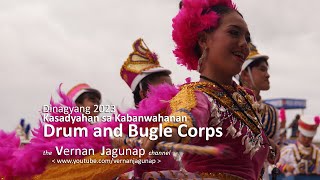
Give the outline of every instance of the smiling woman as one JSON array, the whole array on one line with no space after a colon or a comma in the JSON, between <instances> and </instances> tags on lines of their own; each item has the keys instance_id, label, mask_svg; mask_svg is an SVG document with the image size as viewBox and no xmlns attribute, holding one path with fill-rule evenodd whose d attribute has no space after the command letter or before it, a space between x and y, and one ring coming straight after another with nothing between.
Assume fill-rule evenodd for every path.
<instances>
[{"instance_id":1,"label":"smiling woman","mask_svg":"<svg viewBox=\"0 0 320 180\"><path fill-rule=\"evenodd\" d=\"M243 63L249 53L248 43L250 42L250 34L246 23L243 17L236 9L234 4L229 0L183 0L182 7L177 15L173 20L173 30L172 35L176 45L174 52L178 59L178 63L184 65L189 69L194 70L198 70L201 75L200 82L196 82L188 83L180 87L180 92L170 101L170 105L172 116L187 116L187 122L183 123L164 123L164 127L179 128L180 124L185 124L187 130L202 127L212 127L216 129L221 128L222 136L215 136L206 141L205 137L199 135L190 139L190 136L182 137L175 130L171 138L167 138L166 141L182 142L200 146L215 146L222 144L231 148L236 155L236 158L226 157L210 157L185 153L182 158L182 162L186 171L196 175L199 178L240 179L256 180L260 178L260 173L268 153L268 148L262 145L269 143L260 123L260 117L255 99L252 91L243 88L235 83L231 78L239 73ZM147 149L151 150L157 142L150 141L144 144Z\"/></svg>"}]
</instances>

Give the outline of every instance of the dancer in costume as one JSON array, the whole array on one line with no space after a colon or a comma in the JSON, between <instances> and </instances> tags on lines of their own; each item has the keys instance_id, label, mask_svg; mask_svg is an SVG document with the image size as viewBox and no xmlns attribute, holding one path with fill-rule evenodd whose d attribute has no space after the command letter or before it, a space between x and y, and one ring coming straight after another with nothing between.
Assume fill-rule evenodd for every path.
<instances>
[{"instance_id":1,"label":"dancer in costume","mask_svg":"<svg viewBox=\"0 0 320 180\"><path fill-rule=\"evenodd\" d=\"M64 159L67 158L81 158L81 156L73 156L68 157L63 155L57 155L55 148L63 146L78 148L90 148L99 149L108 142L108 138L101 138L99 140L105 140L105 142L100 144L94 141L94 137L90 136L92 133L93 127L88 127L90 138L70 138L70 139L59 136L47 137L49 138L44 137L44 124L40 123L38 129L33 130L34 137L29 144L22 148L13 146L13 143L9 143L10 147L6 145L1 149L7 149L6 154L11 158L5 159L1 159L0 166L0 174L3 174L6 178L14 177L31 178L33 175L41 173L46 169L48 170L53 169L58 173L58 170L64 167L51 163L51 159L60 158ZM98 115L93 110L93 106L100 104L101 96L100 92L91 88L86 84L79 84L71 89L67 94L62 93L60 88L58 94L61 98L60 102L56 103L51 99L50 106L59 109L59 107L68 107L71 109L76 106L81 107L86 107L88 111L82 113L88 117ZM87 127L91 125L87 122L76 122L72 123L68 122L46 122L56 127L70 128L79 127ZM60 117L68 115L63 112L50 112L49 116L56 116ZM74 117L79 116L81 118L82 114L78 112L74 112L69 114ZM54 153L50 156L43 155L44 150ZM40 176L40 179L51 179L48 175ZM12 141L16 142L15 137L12 137ZM1 148L4 146L0 144ZM0 154L5 152L3 150ZM52 166L57 168L51 168Z\"/></svg>"},{"instance_id":2,"label":"dancer in costume","mask_svg":"<svg viewBox=\"0 0 320 180\"><path fill-rule=\"evenodd\" d=\"M242 66L242 70L240 74L240 84L243 86L253 90L256 98L260 105L259 109L262 116L261 120L262 120L263 127L268 137L278 143L279 139L280 125L278 118L277 110L273 105L263 103L260 95L260 91L265 91L270 89L269 79L270 75L269 76L268 70L269 66L267 61L269 58L268 56L259 54L255 46L250 42L250 53L247 59Z\"/></svg>"},{"instance_id":3,"label":"dancer in costume","mask_svg":"<svg viewBox=\"0 0 320 180\"><path fill-rule=\"evenodd\" d=\"M280 170L286 175L320 175L320 151L318 147L311 142L316 134L320 121L320 117L315 117L303 115L298 122L298 130L297 135L298 135L296 143L285 146L281 149L281 156L278 165Z\"/></svg>"},{"instance_id":4,"label":"dancer in costume","mask_svg":"<svg viewBox=\"0 0 320 180\"><path fill-rule=\"evenodd\" d=\"M31 177L35 179L75 179L79 178L88 179L111 179L128 171L134 165L130 164L120 164L100 163L96 164L92 163L86 164L58 164L53 160L58 159L83 158L83 156L60 156L55 153L55 146L59 147L64 146L70 148L93 148L97 153L90 156L84 157L84 159L105 160L110 160L111 156L102 156L98 153L102 146L106 148L112 148L110 138L108 137L92 137L94 127L117 127L118 123L98 123L90 126L87 122L80 122L71 127L87 127L89 137L53 138L45 138L43 135L44 129L42 124L35 131L35 137L29 145L23 149L19 149L14 140L10 145L10 153L14 155L5 160L1 159L0 168L0 173L6 177ZM139 86L140 90L136 90L141 97L140 100L136 98L136 103L140 102L137 109L132 109L127 112L128 114L146 116L156 115L168 109L169 100L179 92L175 87L171 85L171 80L169 76L170 71L160 67L159 63L155 54L151 53L146 47L142 46L142 40L138 40L134 45L134 53L132 53L123 67L122 74L124 79L128 78L126 82L135 90ZM65 94L59 89L58 94L62 99L57 103L50 101L51 106L56 107L68 107L81 106L85 105L79 99L85 95L84 92L93 92L94 97L100 101L101 97L100 93L95 93L88 85L80 84ZM150 170L157 170L174 169L176 164L171 156L159 157L162 161L159 166L156 166ZM154 85L165 81L170 84L159 85L157 88L147 86L150 83ZM8 141L12 134L1 133L1 137ZM54 153L50 156L42 156L44 149ZM135 156L121 156L116 159L127 159L136 158ZM55 126L67 126L71 123L66 124L58 122L59 123L51 123ZM50 116L65 116L65 114L57 113L51 113ZM142 173L151 167L143 169L139 168L137 172ZM72 113L71 116L81 116L81 113ZM132 61L138 61L141 64L135 65ZM125 125L123 128L124 134L127 131ZM140 71L140 73L134 73L135 70ZM147 125L141 124L138 127ZM136 82L136 86L131 86ZM6 144L0 144L1 147ZM12 161L17 163L11 164ZM147 94L148 98L144 98Z\"/></svg>"},{"instance_id":5,"label":"dancer in costume","mask_svg":"<svg viewBox=\"0 0 320 180\"><path fill-rule=\"evenodd\" d=\"M222 128L223 137L213 137L206 141L204 137L197 137L192 138L188 137L182 138L178 136L177 129L182 123L163 123L163 127L171 127L173 132L173 136L164 140L168 141L181 142L199 146L204 146L209 145L214 146L221 144L229 146L236 154L236 158L212 157L184 153L182 160L185 169L189 174L182 172L179 174L173 174L162 172L161 177L165 175L169 178L183 174L182 178L191 178L190 173L199 178L238 179L255 180L261 178L260 173L266 158L271 162L275 162L275 157L273 153L269 153L269 145L275 146L269 142L260 122L260 116L258 112L260 106L257 101L256 103L253 92L238 85L232 81L232 77L240 72L243 64L249 53L248 44L250 41L250 34L246 24L242 16L236 9L234 4L229 0L183 0L182 7L177 15L173 20L173 30L172 35L176 45L174 52L178 59L178 63L185 66L190 70L199 70L201 82L189 83L180 87L180 92L170 101L171 116L186 116L188 120L184 123L187 127L184 132L188 131L192 127L207 127ZM143 145L147 150L152 149L157 142L148 140Z\"/></svg>"},{"instance_id":6,"label":"dancer in costume","mask_svg":"<svg viewBox=\"0 0 320 180\"><path fill-rule=\"evenodd\" d=\"M94 128L100 128L109 127L113 128L119 125L113 122L107 123L99 123L92 125L82 122L74 124L78 127L86 127L88 130L88 137L51 138L47 138L43 136L43 124L37 129L33 131L34 137L28 145L23 148L19 148L19 141L17 137L14 137L15 133L8 134L0 130L0 136L2 140L0 144L0 157L6 157L0 159L0 175L9 179L14 178L49 179L111 179L126 172L133 166L132 164L108 163L112 158L109 156L102 156L99 152L102 146L105 148L113 148L112 144L113 140L108 137L96 137L92 136ZM127 112L128 115L151 116L157 115L161 112L168 113L169 105L169 100L179 92L174 86L166 84L161 84L155 88L150 86L147 97L140 102L137 109L132 109ZM189 152L189 154L198 154L215 156L221 154L221 148L213 147L186 146L182 144L176 144L172 145L162 143L157 145L157 149L169 149ZM92 148L98 153L84 157L80 155L58 155L55 151L55 147L60 147L62 146L75 149ZM59 102L50 101L50 105L56 107L75 107L75 103L59 89L58 93L61 98ZM73 161L74 158L79 158L80 162L88 162L92 160L99 163L87 163L61 164L57 163L57 159L70 159L67 161ZM125 159L136 159L139 157L126 155L128 156L119 156L116 160ZM66 115L63 113L52 113L51 116L61 116ZM53 152L50 156L42 155L44 151ZM138 128L147 125L151 125L148 123L137 124ZM70 113L73 117L83 115L80 113ZM128 132L124 124L123 133Z\"/></svg>"},{"instance_id":7,"label":"dancer in costume","mask_svg":"<svg viewBox=\"0 0 320 180\"><path fill-rule=\"evenodd\" d=\"M149 86L153 86L155 88L161 84L166 83L171 85L172 81L170 77L171 71L160 66L158 59L156 54L150 51L142 39L137 39L132 46L134 51L132 52L124 63L121 69L120 74L122 78L130 88L133 94L136 108L140 102L147 97L147 93L149 90ZM156 159L161 161L161 163L154 164L152 165L148 164L134 165L134 175L135 179L141 178L144 172L152 171L173 170L178 170L179 168L177 163L171 154L166 156L160 156L148 157L151 158ZM156 126L159 124L151 124L148 126Z\"/></svg>"},{"instance_id":8,"label":"dancer in costume","mask_svg":"<svg viewBox=\"0 0 320 180\"><path fill-rule=\"evenodd\" d=\"M277 109L273 106L268 104L263 103L260 95L260 91L265 91L270 89L268 68L269 68L268 62L269 57L266 55L260 55L256 47L256 46L251 43L249 45L250 53L245 62L243 63L239 81L242 86L247 88L252 89L259 104L259 114L261 114L261 121L264 130L266 134L274 143L278 144L280 139L280 122L278 119ZM269 179L268 172L268 162L265 163L264 170L264 179Z\"/></svg>"},{"instance_id":9,"label":"dancer in costume","mask_svg":"<svg viewBox=\"0 0 320 180\"><path fill-rule=\"evenodd\" d=\"M191 172L197 172L202 177L214 177L219 176L252 179L256 179L261 167L260 160L264 161L268 148L265 144L265 136L257 122L259 118L254 118L255 114L250 105L254 103L253 97L240 87L236 86L231 80L233 76L239 72L242 64L241 59L245 59L247 55L247 42L244 41L243 32L246 28L242 19L234 9L230 1L221 1L222 5L229 7L226 13L215 14L209 7L215 6L216 1L210 1L210 6L198 3L208 1L191 1L185 1L187 6L182 8L182 18L188 18L189 10L196 10L205 11L203 15L195 16L197 22L203 25L203 29L195 31L200 26L193 26L184 30L195 32L191 37L196 38L194 42L187 39L183 44L188 46L191 42L192 48L185 49L183 56L193 51L198 41L198 33L203 33L203 45L197 47L201 54L206 44L209 48L203 52L207 52L208 56L204 55L199 64L201 74L205 75L209 72L221 73L211 70L218 64L215 60L224 61L218 69L222 68L222 72L227 72L230 76L230 84L234 85L225 88L236 88L235 95L238 102L244 95L250 103L243 101L239 104L240 108L232 107L227 96L224 98L215 96L228 93L216 83L205 81L206 77L202 77L203 82L191 83L183 86L180 92L171 102L171 110L174 116L186 115L190 120L186 123L191 127L194 118L194 126L203 127L212 126L216 127L222 125L224 129L224 136L220 138L213 138L208 142L201 138L195 138L189 142L197 146L224 144L239 149L237 159L228 160L223 157L209 157L204 155L194 155L190 150L184 156L185 169ZM71 148L93 147L97 151L101 146L110 147L110 138L83 137L71 138L57 138L47 142L39 130L37 135L30 144L20 151L13 151L14 157L7 162L17 162L5 164L11 167L6 171L2 171L0 162L0 172L7 176L13 176L26 177L43 172L48 162L54 159L69 158L57 156L54 152L49 158L42 155L43 150L54 151L53 147L65 145ZM58 169L50 168L44 174L51 175L50 178L39 177L39 179L73 179L78 178L87 179L112 178L127 171L128 166L121 164L79 164L59 164ZM139 103L138 109L127 111L128 114L148 116L155 115L163 110L167 113L169 101L177 92L175 88L169 85L161 85L157 88L151 88L148 97ZM91 126L87 126L90 135L94 127L111 127L110 123L101 123ZM240 26L240 30L232 26L226 31L226 21L230 23L233 18ZM85 159L110 159L110 157L97 154L85 157ZM239 54L231 46L238 48L237 42L244 45L239 46L244 48L243 57L239 58ZM198 60L190 56L191 60L197 61L191 64L192 69L197 69ZM216 31L207 33L203 31L214 26ZM177 21L186 26L190 25L177 17ZM164 125L173 128L179 124L169 123ZM64 100L61 106L70 106L69 101ZM221 40L215 40L216 33L222 36ZM241 38L234 37L236 32L241 32ZM217 59L210 56L215 54L222 56ZM183 33L181 39L190 37ZM225 84L221 79L215 79L220 83ZM180 142L187 142L189 138L185 138ZM202 17L208 23L202 24ZM221 25L217 26L220 15ZM182 33L178 27L174 30L179 30L178 34ZM212 54L211 50L219 50ZM60 92L61 98L66 96ZM174 136L178 142L180 137ZM245 93L241 97L238 93ZM130 157L119 157L125 159Z\"/></svg>"},{"instance_id":10,"label":"dancer in costume","mask_svg":"<svg viewBox=\"0 0 320 180\"><path fill-rule=\"evenodd\" d=\"M72 148L94 148L97 153L93 155L83 158L87 160L91 159L96 160L110 160L111 156L101 156L98 152L101 147L112 148L109 137L102 137L100 138L91 136L93 128L98 127L115 127L119 124L113 123L99 123L91 126L87 123L77 123L76 127L86 127L89 132L89 137L85 138L81 137L75 138L55 138L49 139L43 137L43 125L38 129L32 143L26 149L16 150L22 152L16 153L20 156L12 158L16 161L22 161L22 154L24 155L26 162L30 158L29 154L32 152L33 156L31 162L27 163L20 163L20 165L14 166L4 170L6 177L12 176L25 177L30 177L35 174L40 174L32 177L35 179L53 179L57 178L62 179L75 179L79 178L88 179L111 179L127 171L134 166L131 164L116 164L104 163L93 164L95 163L83 164L79 163L73 164L58 164L53 161L53 163L48 164L51 160L58 159L82 158L78 156L59 156L54 153L50 156L42 156L42 150L54 151L55 146L66 146ZM178 91L173 85L164 84L157 87L149 87L148 98L143 99L138 106L138 108L130 110L126 113L134 115L149 116L156 115L168 109L169 101ZM143 66L145 65L150 68L147 72L152 71L150 72L162 71L168 73L159 77L159 78L150 76L153 78L152 83L161 82L165 79L168 79L170 71L164 69L159 66L156 56L142 46L142 41L140 40L135 43L134 48L137 48L141 53L136 52L127 60L138 60L144 57L144 60L149 60L144 64L139 64ZM172 156L167 156L156 158L162 160L161 166L149 167L144 167L143 171L154 170L174 169L175 165ZM58 93L61 98L60 103L55 103L51 100L51 106L62 106L71 107L75 106L74 100L70 94L81 94L79 93L71 93L69 92L67 96L59 90ZM123 78L128 74L129 79L136 76L140 78L139 74L135 74L131 72L125 72L126 69L123 69ZM131 159L137 157L131 156L121 156L116 159ZM135 69L138 67L130 63L129 67ZM55 114L51 114L51 116L58 116L62 115L57 113ZM20 169L16 172L11 172L11 169ZM140 124L138 127L148 125L146 124ZM81 114L72 114L72 116L78 116ZM124 124L123 131L127 131ZM143 90L144 84L140 83ZM167 163L165 169L163 163ZM146 92L140 91L142 95ZM143 173L140 168L138 172ZM144 70L141 74L147 73ZM169 79L168 83L171 83L170 77ZM61 126L61 124L57 124L56 125ZM25 168L18 168L22 166Z\"/></svg>"}]
</instances>

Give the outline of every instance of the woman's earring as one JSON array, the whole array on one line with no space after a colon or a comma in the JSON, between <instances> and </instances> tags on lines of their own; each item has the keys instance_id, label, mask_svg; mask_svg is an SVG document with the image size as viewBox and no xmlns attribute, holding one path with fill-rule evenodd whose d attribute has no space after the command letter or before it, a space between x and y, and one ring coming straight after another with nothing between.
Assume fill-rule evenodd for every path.
<instances>
[{"instance_id":1,"label":"woman's earring","mask_svg":"<svg viewBox=\"0 0 320 180\"><path fill-rule=\"evenodd\" d=\"M203 62L207 59L208 50L207 46L203 51L201 56L198 61L198 69L197 67L198 72L201 72L202 70L202 66Z\"/></svg>"}]
</instances>

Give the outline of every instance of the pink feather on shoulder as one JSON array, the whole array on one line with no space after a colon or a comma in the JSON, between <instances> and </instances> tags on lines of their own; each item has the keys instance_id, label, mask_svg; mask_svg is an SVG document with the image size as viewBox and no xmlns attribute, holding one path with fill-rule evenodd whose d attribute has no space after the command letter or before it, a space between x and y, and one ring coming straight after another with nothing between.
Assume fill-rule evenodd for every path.
<instances>
[{"instance_id":1,"label":"pink feather on shoulder","mask_svg":"<svg viewBox=\"0 0 320 180\"><path fill-rule=\"evenodd\" d=\"M286 116L285 109L283 108L281 108L279 114L279 118L280 122L286 121Z\"/></svg>"},{"instance_id":2,"label":"pink feather on shoulder","mask_svg":"<svg viewBox=\"0 0 320 180\"><path fill-rule=\"evenodd\" d=\"M164 83L155 87L150 85L149 90L149 91L147 95L147 98L143 99L139 104L137 109L130 109L125 113L121 113L121 116L125 116L127 114L134 116L153 116L158 114L161 113L168 115L169 111L170 101L178 92L179 90L175 86ZM139 127L144 127L150 125L147 123L140 123L124 122L126 123L122 123L124 128L123 127L123 132L126 133L128 132L128 125L131 124L135 124Z\"/></svg>"},{"instance_id":3,"label":"pink feather on shoulder","mask_svg":"<svg viewBox=\"0 0 320 180\"><path fill-rule=\"evenodd\" d=\"M320 123L320 116L316 116L314 119L316 125L319 125Z\"/></svg>"},{"instance_id":4,"label":"pink feather on shoulder","mask_svg":"<svg viewBox=\"0 0 320 180\"><path fill-rule=\"evenodd\" d=\"M11 174L12 170L11 165L9 161L13 158L15 150L18 148L19 148L20 142L20 141L19 137L17 137L15 132L7 133L1 130L0 131L0 140L1 138L0 145L0 176L2 175Z\"/></svg>"}]
</instances>

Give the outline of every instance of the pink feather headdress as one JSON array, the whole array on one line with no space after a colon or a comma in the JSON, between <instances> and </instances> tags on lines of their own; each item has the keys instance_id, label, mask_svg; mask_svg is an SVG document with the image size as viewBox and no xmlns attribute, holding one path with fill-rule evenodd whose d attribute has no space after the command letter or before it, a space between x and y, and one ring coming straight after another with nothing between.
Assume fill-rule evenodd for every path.
<instances>
[{"instance_id":1,"label":"pink feather headdress","mask_svg":"<svg viewBox=\"0 0 320 180\"><path fill-rule=\"evenodd\" d=\"M212 11L208 13L202 14L204 10L214 6L222 5L228 7L232 9L236 9L236 7L231 0L182 0L183 5L176 17L173 18L173 25L172 37L176 44L176 48L173 52L177 58L177 63L186 66L190 70L197 70L199 57L196 54L194 50L196 46L198 38L198 34L202 31L218 25L218 21L220 16L216 13Z\"/></svg>"}]
</instances>

